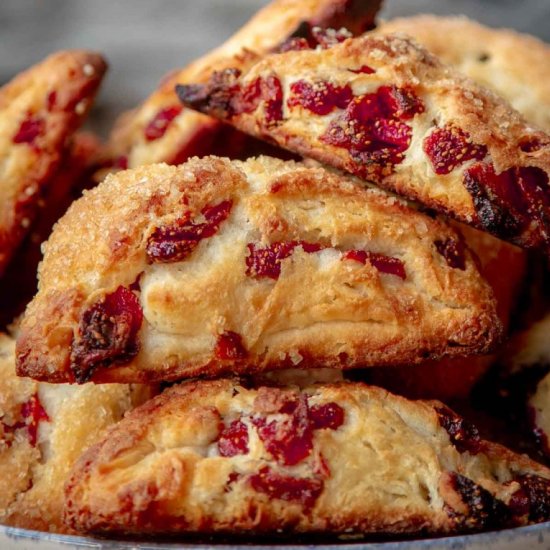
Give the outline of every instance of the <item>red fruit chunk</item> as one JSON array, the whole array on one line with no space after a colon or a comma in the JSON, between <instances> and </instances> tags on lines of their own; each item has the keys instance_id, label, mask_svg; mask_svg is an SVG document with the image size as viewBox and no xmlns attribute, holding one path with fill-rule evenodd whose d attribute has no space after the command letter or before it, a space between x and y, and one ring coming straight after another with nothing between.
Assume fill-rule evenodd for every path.
<instances>
[{"instance_id":1,"label":"red fruit chunk","mask_svg":"<svg viewBox=\"0 0 550 550\"><path fill-rule=\"evenodd\" d=\"M57 100L57 94L56 90L53 90L48 94L47 99L47 109L48 111L52 111L56 104Z\"/></svg>"},{"instance_id":2,"label":"red fruit chunk","mask_svg":"<svg viewBox=\"0 0 550 550\"><path fill-rule=\"evenodd\" d=\"M349 71L354 73L357 74L362 74L360 73L367 74L373 74L377 71L376 70L367 65L364 65L357 69L348 69Z\"/></svg>"},{"instance_id":3,"label":"red fruit chunk","mask_svg":"<svg viewBox=\"0 0 550 550\"><path fill-rule=\"evenodd\" d=\"M387 274L394 275L404 280L406 279L406 272L403 262L397 258L386 256L382 254L369 252L362 250L350 250L344 254L343 259L347 259L359 262L365 265L368 260L379 272Z\"/></svg>"},{"instance_id":4,"label":"red fruit chunk","mask_svg":"<svg viewBox=\"0 0 550 550\"><path fill-rule=\"evenodd\" d=\"M331 112L335 109L345 109L349 103L353 98L353 94L351 89L348 85L341 87L328 82L321 81L312 83L308 83L302 79L291 84L290 89L291 95L287 102L289 107L300 106L318 115L325 115Z\"/></svg>"},{"instance_id":5,"label":"red fruit chunk","mask_svg":"<svg viewBox=\"0 0 550 550\"><path fill-rule=\"evenodd\" d=\"M281 262L292 254L296 247L301 246L305 252L310 253L317 252L323 248L321 245L302 241L290 241L286 242L275 242L265 248L258 248L252 243L248 243L249 254L246 258L246 263L247 267L246 274L253 277L267 277L276 280L280 276L281 268Z\"/></svg>"},{"instance_id":6,"label":"red fruit chunk","mask_svg":"<svg viewBox=\"0 0 550 550\"><path fill-rule=\"evenodd\" d=\"M343 409L337 404L332 402L322 405L316 405L310 408L309 413L310 422L313 430L326 429L337 430L343 423L345 414Z\"/></svg>"},{"instance_id":7,"label":"red fruit chunk","mask_svg":"<svg viewBox=\"0 0 550 550\"><path fill-rule=\"evenodd\" d=\"M291 37L283 42L277 49L277 53L282 53L290 51L294 51L307 50L312 49L312 46L306 37Z\"/></svg>"},{"instance_id":8,"label":"red fruit chunk","mask_svg":"<svg viewBox=\"0 0 550 550\"><path fill-rule=\"evenodd\" d=\"M215 354L218 359L225 360L234 360L241 359L247 356L247 351L243 345L241 335L231 331L226 331L218 337L215 349Z\"/></svg>"},{"instance_id":9,"label":"red fruit chunk","mask_svg":"<svg viewBox=\"0 0 550 550\"><path fill-rule=\"evenodd\" d=\"M117 157L113 163L113 168L117 169L126 170L128 167L128 157L124 155L120 155L122 156Z\"/></svg>"},{"instance_id":10,"label":"red fruit chunk","mask_svg":"<svg viewBox=\"0 0 550 550\"><path fill-rule=\"evenodd\" d=\"M42 135L45 130L45 123L43 119L38 117L29 117L22 122L17 132L13 138L13 142L17 144L24 143L33 144L37 137Z\"/></svg>"},{"instance_id":11,"label":"red fruit chunk","mask_svg":"<svg viewBox=\"0 0 550 550\"><path fill-rule=\"evenodd\" d=\"M472 142L470 136L461 129L451 124L448 124L441 128L436 128L424 141L424 150L429 159L436 174L443 175L448 174L458 167L470 160L482 160L487 154L487 148L483 145L479 145Z\"/></svg>"},{"instance_id":12,"label":"red fruit chunk","mask_svg":"<svg viewBox=\"0 0 550 550\"><path fill-rule=\"evenodd\" d=\"M460 240L449 238L444 241L438 240L434 242L437 250L445 259L448 265L452 268L463 270L465 270L465 250L464 243Z\"/></svg>"},{"instance_id":13,"label":"red fruit chunk","mask_svg":"<svg viewBox=\"0 0 550 550\"><path fill-rule=\"evenodd\" d=\"M320 139L333 146L347 149L354 160L367 168L371 176L376 177L388 172L394 165L403 161L405 152L410 145L413 130L401 119L409 119L424 110L424 106L411 90L385 86L379 88L376 93L359 96L349 103L344 113L331 122L326 132ZM357 171L362 172L361 166Z\"/></svg>"},{"instance_id":14,"label":"red fruit chunk","mask_svg":"<svg viewBox=\"0 0 550 550\"><path fill-rule=\"evenodd\" d=\"M230 425L223 428L218 441L218 449L221 456L226 457L230 457L242 454L247 454L249 451L248 443L249 439L247 426L240 420L235 420Z\"/></svg>"},{"instance_id":15,"label":"red fruit chunk","mask_svg":"<svg viewBox=\"0 0 550 550\"><path fill-rule=\"evenodd\" d=\"M201 212L204 221L191 220L187 217L170 226L165 226L155 229L148 239L146 249L148 263L168 263L181 261L194 251L202 239L211 237L216 234L221 224L228 216L232 207L232 201L228 200L213 206L206 206Z\"/></svg>"},{"instance_id":16,"label":"red fruit chunk","mask_svg":"<svg viewBox=\"0 0 550 550\"><path fill-rule=\"evenodd\" d=\"M311 31L313 40L324 49L327 49L352 37L351 32L344 28L338 29L338 30L330 28L313 27Z\"/></svg>"},{"instance_id":17,"label":"red fruit chunk","mask_svg":"<svg viewBox=\"0 0 550 550\"><path fill-rule=\"evenodd\" d=\"M460 453L467 451L472 454L476 454L479 452L480 438L477 428L449 409L445 407L436 407L435 409L441 426L446 430L452 443Z\"/></svg>"},{"instance_id":18,"label":"red fruit chunk","mask_svg":"<svg viewBox=\"0 0 550 550\"><path fill-rule=\"evenodd\" d=\"M271 498L275 498L291 502L298 502L307 510L312 508L323 490L324 484L322 480L313 478L297 478L289 476L285 476L274 472L268 467L263 467L258 473L250 476L250 484L255 491L266 494Z\"/></svg>"},{"instance_id":19,"label":"red fruit chunk","mask_svg":"<svg viewBox=\"0 0 550 550\"><path fill-rule=\"evenodd\" d=\"M166 131L174 119L182 112L182 106L172 106L160 110L155 116L147 125L144 130L144 134L147 141L153 141L163 137Z\"/></svg>"},{"instance_id":20,"label":"red fruit chunk","mask_svg":"<svg viewBox=\"0 0 550 550\"><path fill-rule=\"evenodd\" d=\"M272 420L269 424L265 418L253 418L252 422L256 426L258 434L266 449L275 459L278 463L289 466L297 464L309 456L313 447L312 432L309 420L307 400L301 395L296 401L290 401L288 406L281 408L281 414L286 416L282 419Z\"/></svg>"},{"instance_id":21,"label":"red fruit chunk","mask_svg":"<svg viewBox=\"0 0 550 550\"><path fill-rule=\"evenodd\" d=\"M513 494L509 504L515 516L527 516L530 523L538 523L550 520L550 480L531 474L526 474L513 479L520 484L520 489Z\"/></svg>"},{"instance_id":22,"label":"red fruit chunk","mask_svg":"<svg viewBox=\"0 0 550 550\"><path fill-rule=\"evenodd\" d=\"M139 350L137 335L143 320L142 308L136 295L125 287L119 286L115 292L107 295L101 300L83 313L79 327L79 338L73 345L71 357L71 366L77 382L82 383L88 381L97 367L107 367L114 363L126 363L137 354Z\"/></svg>"},{"instance_id":23,"label":"red fruit chunk","mask_svg":"<svg viewBox=\"0 0 550 550\"><path fill-rule=\"evenodd\" d=\"M262 96L265 102L265 118L268 125L282 120L283 116L282 110L283 102L283 94L281 82L276 76L271 75L262 81L261 85L262 91Z\"/></svg>"},{"instance_id":24,"label":"red fruit chunk","mask_svg":"<svg viewBox=\"0 0 550 550\"><path fill-rule=\"evenodd\" d=\"M242 89L238 95L238 103L235 103L234 108L237 112L251 113L258 107L262 99L261 78L257 78Z\"/></svg>"},{"instance_id":25,"label":"red fruit chunk","mask_svg":"<svg viewBox=\"0 0 550 550\"><path fill-rule=\"evenodd\" d=\"M38 428L40 421L48 421L50 420L37 395L35 394L26 402L22 406L21 413L24 420L24 424L27 428L29 441L32 446L36 446L37 440Z\"/></svg>"}]
</instances>

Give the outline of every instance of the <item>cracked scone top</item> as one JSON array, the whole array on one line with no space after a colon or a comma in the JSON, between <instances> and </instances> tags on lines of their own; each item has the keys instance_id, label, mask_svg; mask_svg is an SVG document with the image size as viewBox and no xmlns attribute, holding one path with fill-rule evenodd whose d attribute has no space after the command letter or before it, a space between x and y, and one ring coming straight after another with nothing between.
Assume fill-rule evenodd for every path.
<instances>
[{"instance_id":1,"label":"cracked scone top","mask_svg":"<svg viewBox=\"0 0 550 550\"><path fill-rule=\"evenodd\" d=\"M207 156L177 167L154 165L117 173L73 204L48 241L40 271L40 289L24 315L17 346L18 373L47 381L132 381L173 380L184 377L310 366L349 368L362 366L418 363L426 358L487 351L499 336L500 327L491 290L480 275L470 253L452 227L403 205L398 199L324 169L263 157L241 162Z\"/></svg>"},{"instance_id":2,"label":"cracked scone top","mask_svg":"<svg viewBox=\"0 0 550 550\"><path fill-rule=\"evenodd\" d=\"M410 401L378 388L356 383L252 388L229 379L208 382L192 382L175 386L133 412L106 433L102 441L88 450L74 467L66 491L65 519L70 526L80 531L130 534L316 532L345 533L451 533L529 524L550 519L550 470L501 446L482 440L474 427L439 402Z\"/></svg>"},{"instance_id":3,"label":"cracked scone top","mask_svg":"<svg viewBox=\"0 0 550 550\"><path fill-rule=\"evenodd\" d=\"M4 271L15 250L29 229L40 201L47 187L55 184L55 172L65 151L67 141L84 119L91 105L106 70L106 63L100 55L92 52L75 50L56 53L19 75L0 89L0 274Z\"/></svg>"},{"instance_id":4,"label":"cracked scone top","mask_svg":"<svg viewBox=\"0 0 550 550\"><path fill-rule=\"evenodd\" d=\"M26 313L18 345L19 372L49 380L133 380L166 379L235 370L304 366L320 362L324 367L415 362L430 356L486 350L498 332L493 298L457 234L447 226L401 204L397 200L326 171L267 158L240 163L211 157L174 168L160 165L125 172L110 179L73 206L48 243L41 271L40 291ZM81 254L85 246L91 247L89 254Z\"/></svg>"},{"instance_id":5,"label":"cracked scone top","mask_svg":"<svg viewBox=\"0 0 550 550\"><path fill-rule=\"evenodd\" d=\"M185 105L229 122L240 130L274 142L291 151L345 170L511 242L526 247L538 247L550 255L550 136L533 128L501 98L441 63L437 58L408 38L395 35L380 36L367 34L355 39L341 31L334 33L323 49L291 51L250 60L235 59L234 68L214 73L208 83L177 86L178 94Z\"/></svg>"}]
</instances>

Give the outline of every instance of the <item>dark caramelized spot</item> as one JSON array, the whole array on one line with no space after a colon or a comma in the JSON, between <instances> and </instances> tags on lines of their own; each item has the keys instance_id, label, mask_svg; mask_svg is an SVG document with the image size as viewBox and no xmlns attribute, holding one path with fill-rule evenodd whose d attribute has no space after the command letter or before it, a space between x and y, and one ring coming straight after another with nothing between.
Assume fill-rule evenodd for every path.
<instances>
[{"instance_id":1,"label":"dark caramelized spot","mask_svg":"<svg viewBox=\"0 0 550 550\"><path fill-rule=\"evenodd\" d=\"M321 405L315 405L309 409L309 416L311 425L313 430L326 429L336 430L343 424L345 415L344 410L337 404L333 402Z\"/></svg>"},{"instance_id":2,"label":"dark caramelized spot","mask_svg":"<svg viewBox=\"0 0 550 550\"><path fill-rule=\"evenodd\" d=\"M344 112L331 122L327 130L319 139L333 146L347 149L355 162L366 167L371 177L379 177L390 172L395 164L401 163L404 159L404 152L409 148L412 136L412 129L405 121L424 111L424 105L411 89L383 86L374 93L357 97L350 102ZM361 167L358 172L362 173Z\"/></svg>"},{"instance_id":3,"label":"dark caramelized spot","mask_svg":"<svg viewBox=\"0 0 550 550\"><path fill-rule=\"evenodd\" d=\"M487 154L487 148L483 145L479 145L472 142L470 136L460 128L448 123L445 127L437 128L424 140L424 150L429 159L436 174L443 175L448 174L458 167L470 160L481 160L485 158Z\"/></svg>"},{"instance_id":4,"label":"dark caramelized spot","mask_svg":"<svg viewBox=\"0 0 550 550\"><path fill-rule=\"evenodd\" d=\"M529 523L536 523L550 521L550 480L531 474L526 474L513 479L520 484L520 489L513 494L509 505L516 516L526 516Z\"/></svg>"},{"instance_id":5,"label":"dark caramelized spot","mask_svg":"<svg viewBox=\"0 0 550 550\"><path fill-rule=\"evenodd\" d=\"M182 106L172 106L160 110L155 116L147 125L144 130L144 134L147 141L153 141L163 137L166 131L174 119L182 112Z\"/></svg>"},{"instance_id":6,"label":"dark caramelized spot","mask_svg":"<svg viewBox=\"0 0 550 550\"><path fill-rule=\"evenodd\" d=\"M441 426L446 430L449 435L452 444L456 447L459 452L468 452L475 455L479 452L480 438L477 428L451 410L446 407L436 407L435 409Z\"/></svg>"},{"instance_id":7,"label":"dark caramelized spot","mask_svg":"<svg viewBox=\"0 0 550 550\"><path fill-rule=\"evenodd\" d=\"M478 530L490 528L497 528L505 526L510 523L510 511L504 503L495 497L488 491L468 478L456 473L451 473L451 482L452 488L460 495L462 502L468 507L468 513L464 515L459 514L454 511L450 511L450 515L455 518L467 529L474 530Z\"/></svg>"},{"instance_id":8,"label":"dark caramelized spot","mask_svg":"<svg viewBox=\"0 0 550 550\"><path fill-rule=\"evenodd\" d=\"M290 96L287 101L288 107L293 107L300 106L318 115L327 115L335 109L345 109L353 97L352 89L347 85L343 86L335 85L329 82L321 81L310 83L302 80L291 83L290 90Z\"/></svg>"},{"instance_id":9,"label":"dark caramelized spot","mask_svg":"<svg viewBox=\"0 0 550 550\"><path fill-rule=\"evenodd\" d=\"M219 336L215 348L215 354L218 359L225 360L236 360L245 358L247 355L247 351L242 342L241 336L237 333L231 331L227 331Z\"/></svg>"},{"instance_id":10,"label":"dark caramelized spot","mask_svg":"<svg viewBox=\"0 0 550 550\"><path fill-rule=\"evenodd\" d=\"M139 345L137 335L143 320L143 313L138 299L133 292L119 285L115 292L107 295L100 301L84 312L81 318L77 338L72 346L71 365L76 381L80 383L87 382L97 367L107 367L114 363L125 363L131 360L139 351Z\"/></svg>"},{"instance_id":11,"label":"dark caramelized spot","mask_svg":"<svg viewBox=\"0 0 550 550\"><path fill-rule=\"evenodd\" d=\"M513 237L535 224L539 232L547 241L550 230L550 187L548 181L548 174L538 167L527 167L511 168L497 175L492 164L478 163L465 170L464 185L472 197L480 223L485 229L502 237Z\"/></svg>"},{"instance_id":12,"label":"dark caramelized spot","mask_svg":"<svg viewBox=\"0 0 550 550\"><path fill-rule=\"evenodd\" d=\"M13 142L17 144L25 143L31 145L33 145L37 137L43 135L45 128L45 122L42 118L30 116L24 120L23 120L17 132L13 138Z\"/></svg>"},{"instance_id":13,"label":"dark caramelized spot","mask_svg":"<svg viewBox=\"0 0 550 550\"><path fill-rule=\"evenodd\" d=\"M364 251L365 250L350 250L344 254L343 259L346 259L356 261L365 265L367 261L380 272L387 274L394 275L404 280L406 279L406 273L404 265L400 259L387 256L382 254Z\"/></svg>"},{"instance_id":14,"label":"dark caramelized spot","mask_svg":"<svg viewBox=\"0 0 550 550\"><path fill-rule=\"evenodd\" d=\"M456 240L452 238L448 238L443 241L439 240L435 241L434 244L439 254L443 256L450 267L456 269L465 270L466 265L465 250L464 244L460 239Z\"/></svg>"},{"instance_id":15,"label":"dark caramelized spot","mask_svg":"<svg viewBox=\"0 0 550 550\"><path fill-rule=\"evenodd\" d=\"M206 206L201 212L200 218L193 219L185 218L170 226L163 226L155 229L148 239L146 249L147 263L168 263L182 261L193 252L202 239L209 238L217 233L222 222L226 220L232 208L232 200L226 200L214 206Z\"/></svg>"},{"instance_id":16,"label":"dark caramelized spot","mask_svg":"<svg viewBox=\"0 0 550 550\"><path fill-rule=\"evenodd\" d=\"M247 426L240 420L235 420L228 426L224 427L219 437L218 444L218 449L221 456L226 457L230 457L242 454L246 454L250 451L248 445L249 439Z\"/></svg>"},{"instance_id":17,"label":"dark caramelized spot","mask_svg":"<svg viewBox=\"0 0 550 550\"><path fill-rule=\"evenodd\" d=\"M273 471L268 467L263 467L258 473L250 476L249 481L252 488L257 492L266 494L270 498L274 498L290 502L296 502L301 504L306 510L310 510L314 505L324 488L324 483L321 479L309 478L298 478L279 474Z\"/></svg>"},{"instance_id":18,"label":"dark caramelized spot","mask_svg":"<svg viewBox=\"0 0 550 550\"><path fill-rule=\"evenodd\" d=\"M246 264L247 268L246 273L248 276L260 278L267 277L275 280L279 278L281 270L281 262L292 254L297 246L301 246L306 253L312 253L320 250L324 247L318 244L301 241L289 241L287 242L276 242L264 248L257 247L252 243L248 244L249 254L246 258Z\"/></svg>"}]
</instances>

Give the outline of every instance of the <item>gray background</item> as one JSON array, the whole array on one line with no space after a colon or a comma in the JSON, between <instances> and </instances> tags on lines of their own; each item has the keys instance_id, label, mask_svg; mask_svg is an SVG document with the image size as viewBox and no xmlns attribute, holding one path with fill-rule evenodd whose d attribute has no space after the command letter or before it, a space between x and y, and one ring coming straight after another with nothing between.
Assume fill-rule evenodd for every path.
<instances>
[{"instance_id":1,"label":"gray background","mask_svg":"<svg viewBox=\"0 0 550 550\"><path fill-rule=\"evenodd\" d=\"M54 51L65 48L88 48L102 51L110 62L110 70L97 102L91 124L104 135L115 115L135 105L153 90L162 76L170 70L181 66L220 43L247 20L267 0L0 0L0 83L8 81L13 75ZM383 16L387 17L425 12L444 14L465 14L493 26L507 26L535 34L550 42L550 0L386 0Z\"/></svg>"}]
</instances>

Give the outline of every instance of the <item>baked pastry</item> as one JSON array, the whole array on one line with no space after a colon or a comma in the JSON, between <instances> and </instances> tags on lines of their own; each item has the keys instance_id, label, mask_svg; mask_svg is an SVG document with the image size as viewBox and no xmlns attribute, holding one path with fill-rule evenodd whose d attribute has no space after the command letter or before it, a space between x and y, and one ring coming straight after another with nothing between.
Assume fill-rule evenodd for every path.
<instances>
[{"instance_id":1,"label":"baked pastry","mask_svg":"<svg viewBox=\"0 0 550 550\"><path fill-rule=\"evenodd\" d=\"M406 366L390 368L373 368L361 374L361 380L379 386L409 398L438 399L447 402L468 399L475 386L487 373L498 357L498 348L496 354L447 358L437 361L426 361L412 369ZM527 278L527 253L521 249L482 232L461 224L455 224L455 228L464 236L467 245L478 259L480 272L493 290L497 304L497 312L506 334L509 330L511 317L517 308L520 295L524 292Z\"/></svg>"},{"instance_id":2,"label":"baked pastry","mask_svg":"<svg viewBox=\"0 0 550 550\"><path fill-rule=\"evenodd\" d=\"M413 364L427 358L487 351L501 334L493 294L479 274L472 257L454 230L376 189L367 189L335 172L265 157L241 162L207 156L176 167L153 165L113 175L72 205L46 244L38 293L25 312L17 345L18 374L52 382L141 382L226 373L243 373L281 368L338 367Z\"/></svg>"},{"instance_id":3,"label":"baked pastry","mask_svg":"<svg viewBox=\"0 0 550 550\"><path fill-rule=\"evenodd\" d=\"M528 402L530 409L535 435L542 451L550 458L550 372L538 384L535 392L531 397ZM550 369L550 354L548 360L548 365Z\"/></svg>"},{"instance_id":4,"label":"baked pastry","mask_svg":"<svg viewBox=\"0 0 550 550\"><path fill-rule=\"evenodd\" d=\"M31 529L59 531L67 531L62 521L63 487L71 467L86 448L97 441L106 427L121 419L125 412L144 401L152 395L153 389L142 386L114 385L89 385L82 386L52 385L16 377L15 370L14 341L6 335L0 335L0 465L2 472L0 479L0 523Z\"/></svg>"},{"instance_id":5,"label":"baked pastry","mask_svg":"<svg viewBox=\"0 0 550 550\"><path fill-rule=\"evenodd\" d=\"M360 33L371 27L382 0L273 0L222 45L184 68L170 73L162 82L159 88L137 108L119 118L110 136L107 148L109 157L98 175L97 180L101 182L107 171L161 162L178 165L194 155L216 154L222 156L238 157L243 149L258 149L258 144L228 126L221 125L213 119L199 115L191 110L183 110L174 90L177 82L195 82L207 79L212 68L225 69L225 59L237 55L249 56L250 52L265 53L276 48L296 47L315 41L311 31L315 27L348 27L354 32Z\"/></svg>"},{"instance_id":6,"label":"baked pastry","mask_svg":"<svg viewBox=\"0 0 550 550\"><path fill-rule=\"evenodd\" d=\"M51 183L65 148L65 143L84 118L91 104L106 69L104 60L97 54L85 51L66 51L55 54L20 75L0 89L0 274L4 271L12 255L29 228L42 193Z\"/></svg>"},{"instance_id":7,"label":"baked pastry","mask_svg":"<svg viewBox=\"0 0 550 550\"><path fill-rule=\"evenodd\" d=\"M15 252L5 272L0 278L0 329L9 325L24 309L37 290L37 267L42 258L41 245L48 238L55 223L64 213L72 201L80 194L83 181L89 177L88 171L92 166L100 148L99 140L93 135L87 132L76 132L62 159L59 167L41 197L37 206L35 219L29 228L28 232Z\"/></svg>"},{"instance_id":8,"label":"baked pastry","mask_svg":"<svg viewBox=\"0 0 550 550\"><path fill-rule=\"evenodd\" d=\"M508 29L491 28L462 16L417 15L410 17L398 18L383 22L376 29L375 33L401 33L411 36L446 63L453 65L464 74L502 96L531 123L549 132L550 128L550 79L547 74L550 66L550 46L535 37Z\"/></svg>"},{"instance_id":9,"label":"baked pastry","mask_svg":"<svg viewBox=\"0 0 550 550\"><path fill-rule=\"evenodd\" d=\"M70 527L80 531L126 534L211 533L327 532L334 533L454 533L550 520L550 470L501 446L480 439L477 430L440 402L409 401L379 388L350 383L297 387L249 387L230 380L188 383L175 386L126 416L79 459L67 484L65 518Z\"/></svg>"},{"instance_id":10,"label":"baked pastry","mask_svg":"<svg viewBox=\"0 0 550 550\"><path fill-rule=\"evenodd\" d=\"M235 60L234 68L214 73L208 84L181 85L176 89L184 104L228 122L240 130L270 140L292 151L348 171L457 219L525 247L538 247L550 254L550 136L533 128L503 100L439 62L433 55L407 38L392 35L372 36L366 34L323 49L293 51L265 56L257 60Z\"/></svg>"}]
</instances>

